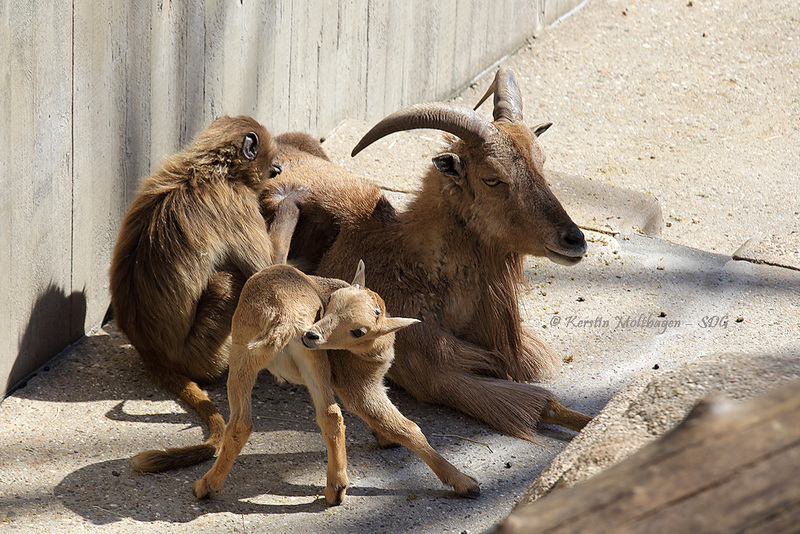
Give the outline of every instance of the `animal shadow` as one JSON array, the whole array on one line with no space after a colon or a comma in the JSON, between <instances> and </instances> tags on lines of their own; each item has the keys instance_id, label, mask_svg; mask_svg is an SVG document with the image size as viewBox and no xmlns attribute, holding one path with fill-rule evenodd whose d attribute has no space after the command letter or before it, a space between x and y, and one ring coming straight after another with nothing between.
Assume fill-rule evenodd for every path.
<instances>
[{"instance_id":1,"label":"animal shadow","mask_svg":"<svg viewBox=\"0 0 800 534\"><path fill-rule=\"evenodd\" d=\"M191 483L202 475L209 465L203 464L185 469L156 474L139 474L129 468L125 459L102 462L84 467L68 475L54 488L54 495L65 507L96 525L112 524L126 518L143 522L166 521L174 523L187 523L209 513L228 512L239 514L281 514L321 512L329 508L323 496L325 472L320 470L317 484L298 484L288 481L303 475L308 466L316 466L324 463L325 451L299 453L242 455L238 461L238 468L229 476L230 484L212 500L198 500L191 493ZM394 494L394 491L367 487L353 487L350 495L377 495Z\"/></svg>"},{"instance_id":2,"label":"animal shadow","mask_svg":"<svg viewBox=\"0 0 800 534\"><path fill-rule=\"evenodd\" d=\"M64 289L52 282L38 296L31 309L27 326L18 343L18 352L8 376L7 383L9 387L7 393L23 390L29 379L38 374L40 367L46 369L48 363L66 346L74 342L82 336L87 307L86 291L77 291L68 295Z\"/></svg>"}]
</instances>

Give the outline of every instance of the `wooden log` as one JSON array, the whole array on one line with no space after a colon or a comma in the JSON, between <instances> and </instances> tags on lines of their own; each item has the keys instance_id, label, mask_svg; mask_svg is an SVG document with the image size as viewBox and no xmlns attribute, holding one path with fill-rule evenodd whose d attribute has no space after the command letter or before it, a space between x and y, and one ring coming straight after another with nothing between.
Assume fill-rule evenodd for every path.
<instances>
[{"instance_id":1,"label":"wooden log","mask_svg":"<svg viewBox=\"0 0 800 534\"><path fill-rule=\"evenodd\" d=\"M688 532L797 532L800 528L800 380L796 380L758 397L736 404L717 395L701 401L678 427L627 459L579 485L554 492L531 504L517 509L498 525L495 531L504 534L528 532L544 533L597 532L665 533Z\"/></svg>"}]
</instances>

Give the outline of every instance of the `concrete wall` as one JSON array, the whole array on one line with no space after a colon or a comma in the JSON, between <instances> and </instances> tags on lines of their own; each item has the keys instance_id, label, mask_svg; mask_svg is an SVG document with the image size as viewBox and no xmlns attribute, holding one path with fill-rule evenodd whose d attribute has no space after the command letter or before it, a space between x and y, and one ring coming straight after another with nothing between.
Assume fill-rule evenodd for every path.
<instances>
[{"instance_id":1,"label":"concrete wall","mask_svg":"<svg viewBox=\"0 0 800 534\"><path fill-rule=\"evenodd\" d=\"M2 193L0 207L0 283L0 395L103 320L109 302L107 270L119 223L140 182L164 157L186 144L198 130L220 114L247 114L258 118L274 133L296 128L322 136L344 118L373 120L408 104L447 98L504 55L513 51L537 30L578 4L580 0L439 1L295 0L257 2L250 0L120 2L9 0L0 5L0 160Z\"/></svg>"}]
</instances>

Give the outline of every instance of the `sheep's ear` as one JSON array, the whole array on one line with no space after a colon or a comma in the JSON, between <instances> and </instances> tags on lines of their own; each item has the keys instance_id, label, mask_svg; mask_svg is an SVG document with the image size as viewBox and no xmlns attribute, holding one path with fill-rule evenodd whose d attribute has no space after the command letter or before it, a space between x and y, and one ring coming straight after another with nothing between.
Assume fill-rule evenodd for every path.
<instances>
[{"instance_id":1,"label":"sheep's ear","mask_svg":"<svg viewBox=\"0 0 800 534\"><path fill-rule=\"evenodd\" d=\"M543 123L538 125L533 128L534 136L538 137L546 131L551 127L553 123L551 122L546 122L548 123Z\"/></svg>"},{"instance_id":2,"label":"sheep's ear","mask_svg":"<svg viewBox=\"0 0 800 534\"><path fill-rule=\"evenodd\" d=\"M398 317L389 317L385 319L380 331L381 335L388 334L420 322L418 319Z\"/></svg>"},{"instance_id":3,"label":"sheep's ear","mask_svg":"<svg viewBox=\"0 0 800 534\"><path fill-rule=\"evenodd\" d=\"M452 178L456 184L460 184L465 178L465 167L461 159L456 154L450 153L443 153L433 158L432 161L437 170L443 174Z\"/></svg>"},{"instance_id":4,"label":"sheep's ear","mask_svg":"<svg viewBox=\"0 0 800 534\"><path fill-rule=\"evenodd\" d=\"M363 260L359 260L356 272L352 283L350 285L355 286L365 287L365 265Z\"/></svg>"}]
</instances>

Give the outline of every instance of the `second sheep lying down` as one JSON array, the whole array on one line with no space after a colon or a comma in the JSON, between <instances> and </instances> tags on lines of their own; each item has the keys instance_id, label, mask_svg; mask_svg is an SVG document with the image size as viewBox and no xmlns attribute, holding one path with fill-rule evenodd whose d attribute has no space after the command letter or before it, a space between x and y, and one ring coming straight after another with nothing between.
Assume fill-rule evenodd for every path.
<instances>
[{"instance_id":1,"label":"second sheep lying down","mask_svg":"<svg viewBox=\"0 0 800 534\"><path fill-rule=\"evenodd\" d=\"M402 444L420 456L446 485L452 486L459 496L478 496L479 488L475 480L459 471L432 448L416 424L404 417L386 396L384 377L394 358L394 332L419 321L412 319L387 316L384 303L380 296L364 287L364 263L360 262L354 281L349 285L339 280L308 276L288 265L273 265L254 275L244 286L232 323L232 345L229 361L228 395L231 412L218 458L208 473L194 484L193 491L198 498L209 497L220 490L237 457L253 430L251 393L259 371L266 368L279 379L306 385L311 395L328 451L327 483L324 493L327 502L335 506L344 500L347 484L344 422L334 392L345 406L364 420L382 444Z\"/></svg>"},{"instance_id":2,"label":"second sheep lying down","mask_svg":"<svg viewBox=\"0 0 800 534\"><path fill-rule=\"evenodd\" d=\"M380 190L327 160L319 144L295 134L276 137L282 173L267 184L260 203L267 223L274 222L281 202L300 188L306 194L291 242L289 260L316 275L341 278L349 257L362 257L371 268L371 285L384 298L391 314L421 318L422 323L397 333L396 359L387 376L421 401L451 406L509 435L533 440L537 422L552 423L579 431L591 418L562 406L549 391L528 381L544 378L559 360L544 342L523 326L519 305L520 287L524 282L523 260L525 254L540 255L567 266L579 262L587 249L584 237L547 185L543 170L545 155L538 138L550 124L528 127L523 120L521 95L512 72L501 68L487 94L494 93L493 121L486 120L472 110L445 103L420 104L391 114L370 130L352 152L356 153L375 141L394 132L419 128L436 128L455 136L422 177L421 187L404 212L397 212Z\"/></svg>"}]
</instances>

